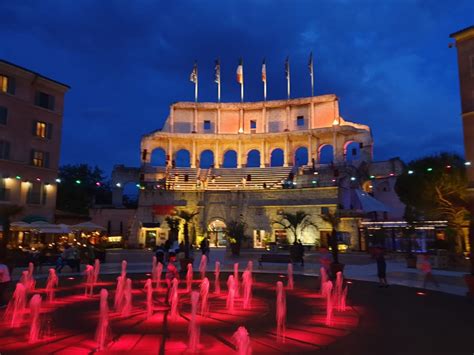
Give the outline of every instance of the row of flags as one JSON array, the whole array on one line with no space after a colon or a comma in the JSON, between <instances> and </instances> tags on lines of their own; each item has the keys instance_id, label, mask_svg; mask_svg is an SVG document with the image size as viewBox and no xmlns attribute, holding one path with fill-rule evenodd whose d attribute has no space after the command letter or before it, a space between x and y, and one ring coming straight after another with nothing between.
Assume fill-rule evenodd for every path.
<instances>
[{"instance_id":1,"label":"row of flags","mask_svg":"<svg viewBox=\"0 0 474 355\"><path fill-rule=\"evenodd\" d=\"M244 97L244 76L243 61L240 57L236 72L236 81L241 85L241 100L243 103ZM220 59L215 59L215 72L214 81L218 87L218 102L220 102L221 69ZM190 77L190 81L194 83L195 87L195 100L197 103L198 97L198 69L197 62L195 62ZM313 55L311 51L309 58L308 66L311 83L311 96L314 96L314 68ZM267 83L266 60L264 59L262 63L261 75L261 79L263 83L263 88L264 100L266 100L267 94ZM285 77L287 81L287 94L289 99L291 94L290 89L291 89L290 80L290 62L288 56L285 61Z\"/></svg>"}]
</instances>

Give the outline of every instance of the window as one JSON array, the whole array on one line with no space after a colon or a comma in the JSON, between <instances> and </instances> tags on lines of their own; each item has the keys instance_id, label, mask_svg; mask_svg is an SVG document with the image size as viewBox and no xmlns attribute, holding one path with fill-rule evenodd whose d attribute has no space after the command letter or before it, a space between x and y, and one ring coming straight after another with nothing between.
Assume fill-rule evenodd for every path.
<instances>
[{"instance_id":1,"label":"window","mask_svg":"<svg viewBox=\"0 0 474 355\"><path fill-rule=\"evenodd\" d=\"M250 123L250 127L251 129L255 129L257 128L257 124L256 120L251 120Z\"/></svg>"},{"instance_id":2,"label":"window","mask_svg":"<svg viewBox=\"0 0 474 355\"><path fill-rule=\"evenodd\" d=\"M10 142L0 140L0 159L4 159L6 160L10 158Z\"/></svg>"},{"instance_id":3,"label":"window","mask_svg":"<svg viewBox=\"0 0 474 355\"><path fill-rule=\"evenodd\" d=\"M40 151L32 149L31 154L31 165L38 167L42 167L49 168L49 153L47 152Z\"/></svg>"},{"instance_id":4,"label":"window","mask_svg":"<svg viewBox=\"0 0 474 355\"><path fill-rule=\"evenodd\" d=\"M0 124L6 125L7 124L7 120L8 110L6 107L0 106Z\"/></svg>"},{"instance_id":5,"label":"window","mask_svg":"<svg viewBox=\"0 0 474 355\"><path fill-rule=\"evenodd\" d=\"M14 78L13 78L0 74L0 92L8 93L13 95L15 92L15 82Z\"/></svg>"},{"instance_id":6,"label":"window","mask_svg":"<svg viewBox=\"0 0 474 355\"><path fill-rule=\"evenodd\" d=\"M204 123L204 130L210 130L211 128L211 122L209 120L205 120Z\"/></svg>"},{"instance_id":7,"label":"window","mask_svg":"<svg viewBox=\"0 0 474 355\"><path fill-rule=\"evenodd\" d=\"M51 95L47 94L43 92L37 92L36 95L35 103L36 105L50 110L54 110L55 102L55 97Z\"/></svg>"},{"instance_id":8,"label":"window","mask_svg":"<svg viewBox=\"0 0 474 355\"><path fill-rule=\"evenodd\" d=\"M51 139L52 135L52 124L40 121L33 121L32 132L33 136L39 137L42 138L46 138Z\"/></svg>"},{"instance_id":9,"label":"window","mask_svg":"<svg viewBox=\"0 0 474 355\"><path fill-rule=\"evenodd\" d=\"M304 116L298 116L297 119L297 126L299 127L303 127L305 125Z\"/></svg>"},{"instance_id":10,"label":"window","mask_svg":"<svg viewBox=\"0 0 474 355\"><path fill-rule=\"evenodd\" d=\"M43 183L38 182L34 182L29 184L29 186L27 194L27 203L30 204L45 204L46 202L46 187L41 184Z\"/></svg>"}]
</instances>

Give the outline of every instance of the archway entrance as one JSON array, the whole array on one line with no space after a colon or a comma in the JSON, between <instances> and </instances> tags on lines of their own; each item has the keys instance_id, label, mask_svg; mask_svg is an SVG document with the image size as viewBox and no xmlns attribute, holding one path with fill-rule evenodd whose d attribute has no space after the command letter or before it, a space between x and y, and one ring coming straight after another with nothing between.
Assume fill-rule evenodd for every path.
<instances>
[{"instance_id":1,"label":"archway entrance","mask_svg":"<svg viewBox=\"0 0 474 355\"><path fill-rule=\"evenodd\" d=\"M226 225L224 221L218 219L214 219L209 223L208 227L208 231L209 241L210 245L217 247L226 247L227 243L226 238L226 232L225 234Z\"/></svg>"}]
</instances>

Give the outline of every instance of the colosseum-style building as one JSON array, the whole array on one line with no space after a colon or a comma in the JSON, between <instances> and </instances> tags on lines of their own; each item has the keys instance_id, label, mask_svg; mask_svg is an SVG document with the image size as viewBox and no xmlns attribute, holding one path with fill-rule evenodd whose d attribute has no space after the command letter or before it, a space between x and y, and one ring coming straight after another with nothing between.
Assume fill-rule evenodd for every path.
<instances>
[{"instance_id":1,"label":"colosseum-style building","mask_svg":"<svg viewBox=\"0 0 474 355\"><path fill-rule=\"evenodd\" d=\"M273 223L282 212L307 211L316 226L306 229L301 236L302 242L309 245L325 245L332 227L321 220L321 213L338 210L343 217L340 226L341 238L354 249L362 248L358 227L360 218L365 213L388 213L399 218L403 209L384 209L385 203L393 204L393 185L402 168L399 160L373 164L373 140L369 126L346 121L340 116L338 100L335 94L296 99L246 103L203 103L181 102L173 104L163 128L146 135L141 139L141 168L116 167L113 173L114 205L121 206L124 184L132 182L140 187L139 205L130 228L129 244L150 246L164 242L167 236L165 217L174 211L182 209L199 213L195 218L193 233L197 239L207 234L211 239L211 245L222 246L226 245L224 229L228 221L241 220L246 221L250 247L261 247L268 241L293 241L293 237Z\"/></svg>"}]
</instances>

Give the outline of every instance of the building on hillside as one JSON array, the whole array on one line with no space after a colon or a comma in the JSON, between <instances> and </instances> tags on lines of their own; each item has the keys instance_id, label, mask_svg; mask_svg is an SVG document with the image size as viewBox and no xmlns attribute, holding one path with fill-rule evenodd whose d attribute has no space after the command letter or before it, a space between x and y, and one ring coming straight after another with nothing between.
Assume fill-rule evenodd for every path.
<instances>
[{"instance_id":1,"label":"building on hillside","mask_svg":"<svg viewBox=\"0 0 474 355\"><path fill-rule=\"evenodd\" d=\"M0 59L0 204L10 204L24 206L20 214L14 218L27 221L42 220L52 222L54 217L56 202L56 180L58 172L65 93L71 88L67 85L56 81L33 71Z\"/></svg>"},{"instance_id":2,"label":"building on hillside","mask_svg":"<svg viewBox=\"0 0 474 355\"><path fill-rule=\"evenodd\" d=\"M185 210L199 213L194 220L192 234L197 239L207 234L211 239L211 245L226 246L225 227L232 220L245 220L251 247L263 247L269 242L291 243L295 238L274 223L284 213L293 213L302 209L309 214L315 226L305 230L300 238L304 244L315 246L327 245L332 227L321 219L322 214L337 211L341 217L339 232L340 241L354 249L364 248L366 243L361 241L360 222L365 216L371 220L400 220L404 208L393 189L396 178L404 168L399 158L381 162L373 162L373 140L369 126L346 121L340 116L338 100L335 95L248 103L199 103L179 102L171 105L169 115L163 128L144 136L141 142L141 168L116 166L113 173L113 202L116 207L122 206L122 195L126 184L136 185L140 188L138 207L130 227L129 244L151 247L166 240L169 230L164 218L176 211Z\"/></svg>"}]
</instances>

